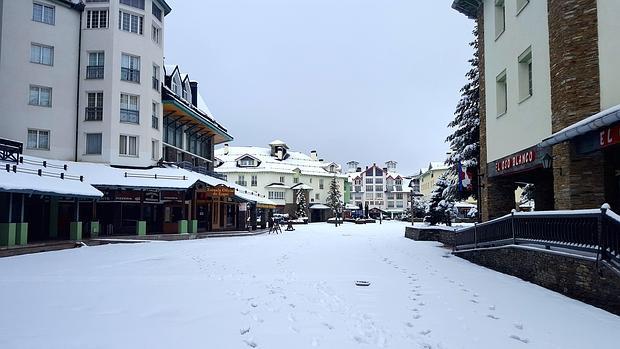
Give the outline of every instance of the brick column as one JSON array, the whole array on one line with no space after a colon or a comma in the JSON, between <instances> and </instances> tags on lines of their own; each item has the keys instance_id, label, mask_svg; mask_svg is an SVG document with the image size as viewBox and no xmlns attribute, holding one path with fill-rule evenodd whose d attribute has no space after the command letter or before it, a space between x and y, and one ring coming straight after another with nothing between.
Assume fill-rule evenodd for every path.
<instances>
[{"instance_id":1,"label":"brick column","mask_svg":"<svg viewBox=\"0 0 620 349\"><path fill-rule=\"evenodd\" d=\"M516 207L515 196L515 191L517 187L512 178L493 177L486 180L485 190L486 196L486 206L485 204L486 211L483 211L483 220L487 220L497 218L507 214Z\"/></svg>"},{"instance_id":2,"label":"brick column","mask_svg":"<svg viewBox=\"0 0 620 349\"><path fill-rule=\"evenodd\" d=\"M486 130L486 105L485 82L485 60L484 47L485 43L484 32L484 19L483 6L481 6L477 17L478 33L479 74L480 83L479 92L480 99L479 104L479 109L480 125L479 129L480 135L480 162L478 170L481 179L479 183L481 187L480 193L481 197L477 199L480 200L481 212L482 220L485 221L489 220L489 184L487 176L487 153Z\"/></svg>"},{"instance_id":3,"label":"brick column","mask_svg":"<svg viewBox=\"0 0 620 349\"><path fill-rule=\"evenodd\" d=\"M552 114L552 131L556 132L600 111L600 88L597 9L597 0L548 0ZM603 159L601 153L585 156L577 156L567 142L553 147L554 162L553 166L555 203L555 209L575 209L600 207L604 200L604 184Z\"/></svg>"}]
</instances>

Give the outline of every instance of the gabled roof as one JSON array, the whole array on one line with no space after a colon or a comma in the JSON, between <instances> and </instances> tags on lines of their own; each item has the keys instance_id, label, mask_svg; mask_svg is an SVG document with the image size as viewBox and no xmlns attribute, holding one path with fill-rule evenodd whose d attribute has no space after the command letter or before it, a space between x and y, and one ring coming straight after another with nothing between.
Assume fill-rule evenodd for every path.
<instances>
[{"instance_id":1,"label":"gabled roof","mask_svg":"<svg viewBox=\"0 0 620 349\"><path fill-rule=\"evenodd\" d=\"M289 148L285 142L281 140L275 140L268 144L271 146L282 146L287 149L289 149Z\"/></svg>"},{"instance_id":2,"label":"gabled roof","mask_svg":"<svg viewBox=\"0 0 620 349\"><path fill-rule=\"evenodd\" d=\"M236 162L238 162L243 159L248 157L255 160L257 163L258 164L256 166L260 165L261 161L260 159L250 154L244 154L235 159Z\"/></svg>"}]
</instances>

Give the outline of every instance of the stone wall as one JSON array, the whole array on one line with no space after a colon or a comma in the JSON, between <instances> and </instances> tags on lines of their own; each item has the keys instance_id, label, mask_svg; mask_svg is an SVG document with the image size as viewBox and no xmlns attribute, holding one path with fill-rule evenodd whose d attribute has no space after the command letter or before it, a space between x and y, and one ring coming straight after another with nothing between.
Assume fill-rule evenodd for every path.
<instances>
[{"instance_id":1,"label":"stone wall","mask_svg":"<svg viewBox=\"0 0 620 349\"><path fill-rule=\"evenodd\" d=\"M486 106L485 73L485 58L484 45L485 41L484 30L484 17L483 6L480 6L479 12L477 17L478 35L479 72L480 85L479 97L480 95L479 110L480 124L479 128L480 136L480 162L478 172L481 177L480 186L481 184L481 191L480 203L482 220L485 221L489 220L489 212L488 207L489 199L487 169L487 150L486 127Z\"/></svg>"},{"instance_id":2,"label":"stone wall","mask_svg":"<svg viewBox=\"0 0 620 349\"><path fill-rule=\"evenodd\" d=\"M405 233L405 237L417 241L435 241L440 242L449 247L454 247L455 232L443 229L422 228L410 227L406 227Z\"/></svg>"},{"instance_id":3,"label":"stone wall","mask_svg":"<svg viewBox=\"0 0 620 349\"><path fill-rule=\"evenodd\" d=\"M494 248L453 252L458 256L485 267L507 274L512 275L573 298L606 310L620 316L620 273L612 269L606 264L602 263L597 266L596 262L590 259L562 254L543 250L537 250L513 246L509 246L501 248Z\"/></svg>"},{"instance_id":4,"label":"stone wall","mask_svg":"<svg viewBox=\"0 0 620 349\"><path fill-rule=\"evenodd\" d=\"M551 85L552 115L552 132L556 132L600 111L600 87L597 0L548 0ZM604 174L602 169L603 157L596 154L585 157L576 155L568 143L553 146L554 164L553 163L555 209L577 209L599 207L604 201Z\"/></svg>"}]
</instances>

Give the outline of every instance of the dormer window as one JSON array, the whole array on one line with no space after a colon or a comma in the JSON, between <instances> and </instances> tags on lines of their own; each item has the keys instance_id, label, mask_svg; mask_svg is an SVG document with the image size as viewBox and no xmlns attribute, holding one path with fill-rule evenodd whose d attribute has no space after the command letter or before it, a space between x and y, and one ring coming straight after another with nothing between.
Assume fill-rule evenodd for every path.
<instances>
[{"instance_id":1,"label":"dormer window","mask_svg":"<svg viewBox=\"0 0 620 349\"><path fill-rule=\"evenodd\" d=\"M174 93L178 96L181 95L181 86L182 84L180 78L178 74L176 74L173 76L172 83L172 89Z\"/></svg>"},{"instance_id":2,"label":"dormer window","mask_svg":"<svg viewBox=\"0 0 620 349\"><path fill-rule=\"evenodd\" d=\"M186 100L187 100L187 90L185 86L183 86L182 93L182 98Z\"/></svg>"},{"instance_id":3,"label":"dormer window","mask_svg":"<svg viewBox=\"0 0 620 349\"><path fill-rule=\"evenodd\" d=\"M249 158L245 158L240 161L240 166L246 167L253 166L254 166L255 162L254 159Z\"/></svg>"}]
</instances>

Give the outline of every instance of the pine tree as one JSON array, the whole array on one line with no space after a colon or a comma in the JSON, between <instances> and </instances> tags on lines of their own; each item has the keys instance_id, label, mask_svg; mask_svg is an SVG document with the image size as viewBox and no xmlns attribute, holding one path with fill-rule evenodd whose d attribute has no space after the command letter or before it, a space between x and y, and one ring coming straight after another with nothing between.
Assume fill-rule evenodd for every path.
<instances>
[{"instance_id":1,"label":"pine tree","mask_svg":"<svg viewBox=\"0 0 620 349\"><path fill-rule=\"evenodd\" d=\"M335 176L332 179L327 200L327 204L332 210L335 216L342 206L340 189Z\"/></svg>"},{"instance_id":2,"label":"pine tree","mask_svg":"<svg viewBox=\"0 0 620 349\"><path fill-rule=\"evenodd\" d=\"M478 43L478 29L476 25L473 31L475 39L470 45L474 50L473 56L469 61L471 68L466 75L468 81L461 90L461 99L456 107L455 118L447 126L453 129L453 133L447 137L446 141L449 142L452 152L446 160L446 164L450 166L449 172L451 180L447 191L447 197L457 201L465 199L471 196L477 199L478 175L478 169L480 161L480 134L479 132L480 120L479 108L480 96L479 90L480 86ZM471 190L464 188L460 191L458 178L461 174L459 172L459 164L470 172L472 181Z\"/></svg>"},{"instance_id":3,"label":"pine tree","mask_svg":"<svg viewBox=\"0 0 620 349\"><path fill-rule=\"evenodd\" d=\"M432 225L436 225L442 223L450 224L453 217L454 201L447 197L446 196L450 181L447 179L448 173L446 172L439 177L435 183L435 187L432 191L425 219L424 220Z\"/></svg>"},{"instance_id":4,"label":"pine tree","mask_svg":"<svg viewBox=\"0 0 620 349\"><path fill-rule=\"evenodd\" d=\"M307 204L305 194L303 190L299 190L297 194L296 203L297 203L297 207L296 214L297 218L302 218L307 217Z\"/></svg>"}]
</instances>

